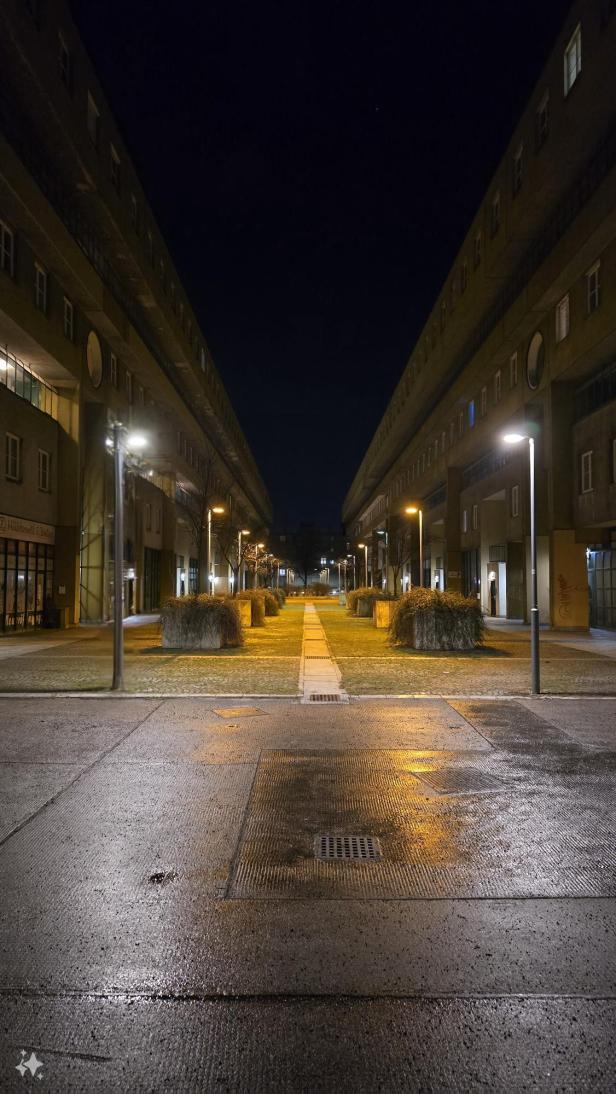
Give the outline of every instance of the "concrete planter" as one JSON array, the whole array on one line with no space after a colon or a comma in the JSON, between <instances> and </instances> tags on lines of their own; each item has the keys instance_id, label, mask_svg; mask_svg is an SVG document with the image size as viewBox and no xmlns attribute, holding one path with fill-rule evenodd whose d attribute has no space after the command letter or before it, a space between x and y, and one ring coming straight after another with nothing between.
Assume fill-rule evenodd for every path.
<instances>
[{"instance_id":1,"label":"concrete planter","mask_svg":"<svg viewBox=\"0 0 616 1094\"><path fill-rule=\"evenodd\" d=\"M373 614L373 598L361 596L357 599L355 616L366 618L371 618Z\"/></svg>"},{"instance_id":2,"label":"concrete planter","mask_svg":"<svg viewBox=\"0 0 616 1094\"><path fill-rule=\"evenodd\" d=\"M242 627L252 627L252 615L251 602L248 600L239 600L237 599L233 601L234 608L238 611Z\"/></svg>"},{"instance_id":3,"label":"concrete planter","mask_svg":"<svg viewBox=\"0 0 616 1094\"><path fill-rule=\"evenodd\" d=\"M346 592L341 592L338 597L338 601L339 605L344 606L346 606L347 602Z\"/></svg>"},{"instance_id":4,"label":"concrete planter","mask_svg":"<svg viewBox=\"0 0 616 1094\"><path fill-rule=\"evenodd\" d=\"M396 601L380 600L375 600L373 604L373 621L377 629L388 629L390 625L396 605Z\"/></svg>"},{"instance_id":5,"label":"concrete planter","mask_svg":"<svg viewBox=\"0 0 616 1094\"><path fill-rule=\"evenodd\" d=\"M476 642L465 619L456 620L445 632L437 614L433 611L422 611L415 615L412 626L413 634L412 646L417 649L428 650L470 650L475 648Z\"/></svg>"},{"instance_id":6,"label":"concrete planter","mask_svg":"<svg viewBox=\"0 0 616 1094\"><path fill-rule=\"evenodd\" d=\"M163 648L180 649L195 649L212 650L222 648L223 644L222 630L219 624L210 620L201 620L197 626L188 626L179 622L163 620L162 642Z\"/></svg>"}]
</instances>

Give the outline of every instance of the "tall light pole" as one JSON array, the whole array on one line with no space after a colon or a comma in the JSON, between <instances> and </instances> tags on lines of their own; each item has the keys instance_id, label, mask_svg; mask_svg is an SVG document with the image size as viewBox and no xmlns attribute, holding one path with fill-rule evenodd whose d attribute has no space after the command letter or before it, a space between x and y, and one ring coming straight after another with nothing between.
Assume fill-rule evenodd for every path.
<instances>
[{"instance_id":1,"label":"tall light pole","mask_svg":"<svg viewBox=\"0 0 616 1094\"><path fill-rule=\"evenodd\" d=\"M364 550L365 570L365 586L368 587L368 548L367 544L359 543L358 548Z\"/></svg>"},{"instance_id":2,"label":"tall light pole","mask_svg":"<svg viewBox=\"0 0 616 1094\"><path fill-rule=\"evenodd\" d=\"M125 452L142 448L147 443L145 437L137 434L127 434L126 428L119 421L112 426L112 438L107 442L113 451L114 461L114 604L113 627L113 663L112 690L122 690L124 686L123 608L124 598L124 513L123 496L124 456Z\"/></svg>"},{"instance_id":3,"label":"tall light pole","mask_svg":"<svg viewBox=\"0 0 616 1094\"><path fill-rule=\"evenodd\" d=\"M214 576L212 563L211 544L211 536L212 514L223 514L225 511L222 506L215 506L207 508L207 562L208 584L208 590L211 596L214 591Z\"/></svg>"},{"instance_id":4,"label":"tall light pole","mask_svg":"<svg viewBox=\"0 0 616 1094\"><path fill-rule=\"evenodd\" d=\"M509 445L516 445L528 440L529 452L530 536L531 562L531 611L530 624L531 646L531 695L540 695L540 660L539 637L539 619L537 575L536 516L535 481L535 445L534 438L528 434L516 433L511 433L503 436L503 442Z\"/></svg>"},{"instance_id":5,"label":"tall light pole","mask_svg":"<svg viewBox=\"0 0 616 1094\"><path fill-rule=\"evenodd\" d=\"M238 587L237 592L242 591L243 566L242 551L242 537L251 535L250 530L245 529L238 531Z\"/></svg>"},{"instance_id":6,"label":"tall light pole","mask_svg":"<svg viewBox=\"0 0 616 1094\"><path fill-rule=\"evenodd\" d=\"M419 534L419 561L420 579L419 584L422 588L424 584L423 561L423 513L422 509L416 506L409 506L405 508L405 512L410 515L418 514ZM412 576L411 578L411 585L412 583Z\"/></svg>"},{"instance_id":7,"label":"tall light pole","mask_svg":"<svg viewBox=\"0 0 616 1094\"><path fill-rule=\"evenodd\" d=\"M258 586L258 557L259 549L263 549L266 545L263 543L257 543L255 546L255 588L259 587Z\"/></svg>"},{"instance_id":8,"label":"tall light pole","mask_svg":"<svg viewBox=\"0 0 616 1094\"><path fill-rule=\"evenodd\" d=\"M348 555L347 558L352 558L353 574L353 589L357 588L356 587L356 557L354 553L352 555Z\"/></svg>"}]
</instances>

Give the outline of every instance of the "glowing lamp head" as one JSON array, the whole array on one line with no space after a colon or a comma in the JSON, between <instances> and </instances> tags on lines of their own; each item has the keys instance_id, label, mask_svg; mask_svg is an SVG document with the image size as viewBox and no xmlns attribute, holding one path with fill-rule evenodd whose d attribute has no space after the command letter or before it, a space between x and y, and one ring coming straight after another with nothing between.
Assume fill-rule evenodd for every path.
<instances>
[{"instance_id":1,"label":"glowing lamp head","mask_svg":"<svg viewBox=\"0 0 616 1094\"><path fill-rule=\"evenodd\" d=\"M126 443L128 449L137 450L144 448L147 444L147 439L143 434L133 433L127 436Z\"/></svg>"},{"instance_id":2,"label":"glowing lamp head","mask_svg":"<svg viewBox=\"0 0 616 1094\"><path fill-rule=\"evenodd\" d=\"M365 548L365 544L363 543L359 543L358 546L359 549L363 549Z\"/></svg>"},{"instance_id":3,"label":"glowing lamp head","mask_svg":"<svg viewBox=\"0 0 616 1094\"><path fill-rule=\"evenodd\" d=\"M245 530L241 530L240 534L243 536L247 536L251 534L250 530L249 530L243 529Z\"/></svg>"},{"instance_id":4,"label":"glowing lamp head","mask_svg":"<svg viewBox=\"0 0 616 1094\"><path fill-rule=\"evenodd\" d=\"M504 435L502 439L505 444L511 445L515 445L520 443L528 439L526 435L519 433L509 433Z\"/></svg>"},{"instance_id":5,"label":"glowing lamp head","mask_svg":"<svg viewBox=\"0 0 616 1094\"><path fill-rule=\"evenodd\" d=\"M265 547L265 544L263 543L258 543L257 546L260 550L261 549Z\"/></svg>"},{"instance_id":6,"label":"glowing lamp head","mask_svg":"<svg viewBox=\"0 0 616 1094\"><path fill-rule=\"evenodd\" d=\"M415 506L409 506L405 508L405 512L408 514L414 515L418 512L418 508Z\"/></svg>"},{"instance_id":7,"label":"glowing lamp head","mask_svg":"<svg viewBox=\"0 0 616 1094\"><path fill-rule=\"evenodd\" d=\"M223 507L219 506L216 506L212 507L212 512L216 514L222 514L226 511Z\"/></svg>"}]
</instances>

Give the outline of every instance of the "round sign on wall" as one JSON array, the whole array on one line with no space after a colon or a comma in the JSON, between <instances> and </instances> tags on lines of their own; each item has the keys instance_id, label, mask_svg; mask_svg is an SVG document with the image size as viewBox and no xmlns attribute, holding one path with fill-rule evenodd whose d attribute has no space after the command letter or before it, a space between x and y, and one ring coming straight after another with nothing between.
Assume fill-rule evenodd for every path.
<instances>
[{"instance_id":1,"label":"round sign on wall","mask_svg":"<svg viewBox=\"0 0 616 1094\"><path fill-rule=\"evenodd\" d=\"M530 342L527 357L527 378L528 386L533 390L537 389L540 383L545 363L545 345L543 336L539 330L533 334Z\"/></svg>"},{"instance_id":2,"label":"round sign on wall","mask_svg":"<svg viewBox=\"0 0 616 1094\"><path fill-rule=\"evenodd\" d=\"M102 381L103 374L102 351L100 340L96 332L92 330L88 336L86 348L87 365L89 374L92 384L95 388L99 387Z\"/></svg>"}]
</instances>

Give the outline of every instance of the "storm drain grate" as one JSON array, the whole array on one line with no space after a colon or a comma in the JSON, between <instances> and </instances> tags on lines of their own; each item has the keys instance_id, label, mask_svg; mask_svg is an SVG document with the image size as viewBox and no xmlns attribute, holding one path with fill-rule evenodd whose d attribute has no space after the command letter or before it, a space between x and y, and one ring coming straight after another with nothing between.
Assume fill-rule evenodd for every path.
<instances>
[{"instance_id":1,"label":"storm drain grate","mask_svg":"<svg viewBox=\"0 0 616 1094\"><path fill-rule=\"evenodd\" d=\"M339 836L324 834L315 837L315 857L324 860L380 861L382 857L379 840L374 837L353 835Z\"/></svg>"},{"instance_id":2,"label":"storm drain grate","mask_svg":"<svg viewBox=\"0 0 616 1094\"><path fill-rule=\"evenodd\" d=\"M336 702L340 701L340 696L337 694L330 694L312 693L309 698L311 702L327 703L332 702Z\"/></svg>"},{"instance_id":3,"label":"storm drain grate","mask_svg":"<svg viewBox=\"0 0 616 1094\"><path fill-rule=\"evenodd\" d=\"M325 660L329 660L329 659L328 655L312 655L306 654L305 657L306 660L310 659Z\"/></svg>"}]
</instances>

